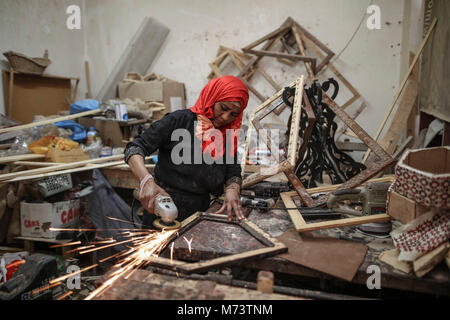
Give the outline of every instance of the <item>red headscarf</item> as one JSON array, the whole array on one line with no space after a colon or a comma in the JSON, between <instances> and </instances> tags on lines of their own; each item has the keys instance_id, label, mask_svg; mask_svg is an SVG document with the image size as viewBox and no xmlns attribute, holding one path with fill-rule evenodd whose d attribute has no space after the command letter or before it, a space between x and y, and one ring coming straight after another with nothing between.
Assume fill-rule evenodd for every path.
<instances>
[{"instance_id":1,"label":"red headscarf","mask_svg":"<svg viewBox=\"0 0 450 320\"><path fill-rule=\"evenodd\" d=\"M210 153L214 159L218 159L223 155L226 143L226 129L240 129L242 120L243 111L247 105L249 97L247 86L239 78L228 75L211 80L202 90L199 97L194 106L189 109L193 112L197 114L198 122L196 130L196 136L202 140L202 147L203 153ZM241 108L240 113L232 123L218 129L222 134L222 145L214 144L214 140L209 133L213 132L214 127L210 119L213 119L213 107L215 103L220 101L227 102L240 102ZM237 142L240 135L233 135L234 141L231 142L231 156L235 155L237 148Z\"/></svg>"}]
</instances>

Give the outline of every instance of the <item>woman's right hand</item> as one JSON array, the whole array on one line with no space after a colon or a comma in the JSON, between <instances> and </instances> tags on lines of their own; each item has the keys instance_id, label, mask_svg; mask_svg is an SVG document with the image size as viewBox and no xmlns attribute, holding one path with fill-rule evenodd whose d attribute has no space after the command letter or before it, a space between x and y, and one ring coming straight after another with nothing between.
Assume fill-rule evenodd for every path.
<instances>
[{"instance_id":1,"label":"woman's right hand","mask_svg":"<svg viewBox=\"0 0 450 320\"><path fill-rule=\"evenodd\" d=\"M154 202L156 198L159 194L170 196L166 191L155 183L153 179L149 179L144 185L142 190L140 190L140 200L142 205L149 213L153 213L154 215Z\"/></svg>"}]
</instances>

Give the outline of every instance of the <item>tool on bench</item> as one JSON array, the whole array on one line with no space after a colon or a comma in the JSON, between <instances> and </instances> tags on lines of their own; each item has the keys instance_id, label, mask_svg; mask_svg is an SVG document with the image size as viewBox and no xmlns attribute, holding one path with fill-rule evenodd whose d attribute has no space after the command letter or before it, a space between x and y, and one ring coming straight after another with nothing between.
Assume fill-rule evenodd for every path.
<instances>
[{"instance_id":1,"label":"tool on bench","mask_svg":"<svg viewBox=\"0 0 450 320\"><path fill-rule=\"evenodd\" d=\"M155 198L154 203L154 214L160 218L154 220L153 224L156 228L161 229L169 230L170 229L177 229L181 226L180 222L175 219L178 217L178 210L175 204L170 196L162 195L160 194ZM136 199L140 201L140 188L134 190L133 194ZM143 209L139 209L138 211L143 211Z\"/></svg>"},{"instance_id":2,"label":"tool on bench","mask_svg":"<svg viewBox=\"0 0 450 320\"><path fill-rule=\"evenodd\" d=\"M348 189L336 191L330 194L327 203L328 208L335 211L359 216L366 215L372 215L386 212L386 204L387 194L390 183L371 182L361 189ZM355 228L360 232L375 236L384 237L388 237L392 227L391 221L386 221L384 222L380 222L363 224ZM348 208L344 208L339 204L343 201L349 201L353 203L362 203L362 211L355 210Z\"/></svg>"},{"instance_id":3,"label":"tool on bench","mask_svg":"<svg viewBox=\"0 0 450 320\"><path fill-rule=\"evenodd\" d=\"M290 189L287 183L279 182L261 182L245 189L246 190L241 190L241 194L249 195L257 197L275 198L279 197L281 192L288 192Z\"/></svg>"},{"instance_id":4,"label":"tool on bench","mask_svg":"<svg viewBox=\"0 0 450 320\"><path fill-rule=\"evenodd\" d=\"M275 201L272 199L266 199L253 197L251 196L247 197L241 196L241 203L242 207L248 207L257 209L265 211L270 209L271 208L275 205Z\"/></svg>"}]
</instances>

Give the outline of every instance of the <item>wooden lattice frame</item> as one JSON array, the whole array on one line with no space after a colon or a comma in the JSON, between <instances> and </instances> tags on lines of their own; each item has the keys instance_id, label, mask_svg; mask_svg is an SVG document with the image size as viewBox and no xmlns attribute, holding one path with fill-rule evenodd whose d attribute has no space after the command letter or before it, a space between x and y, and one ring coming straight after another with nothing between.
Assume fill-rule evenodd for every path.
<instances>
[{"instance_id":1,"label":"wooden lattice frame","mask_svg":"<svg viewBox=\"0 0 450 320\"><path fill-rule=\"evenodd\" d=\"M283 172L291 183L298 194L308 207L315 205L312 199L307 193L301 182L295 174L293 170L298 158L302 158L306 149L306 145L309 140L315 120L314 114L304 92L304 77L303 75L288 86L291 88L296 87L293 107L288 147L287 160L284 156L279 155L281 162L265 170L264 174L260 172L256 172L245 179L242 184L242 188L245 188L264 180L278 173ZM249 133L246 148L242 160L245 166L245 164L251 137L251 128L255 128L258 134L262 137L270 151L274 154L279 153L279 150L271 150L272 141L268 138L260 122L265 117L280 106L276 104L271 106L272 102L280 98L284 90L281 90L265 102L255 110L252 114L250 121ZM296 148L299 136L299 129L302 101L304 101L307 108L307 112L310 117L303 141L298 153ZM256 116L257 111L261 114Z\"/></svg>"},{"instance_id":2,"label":"wooden lattice frame","mask_svg":"<svg viewBox=\"0 0 450 320\"><path fill-rule=\"evenodd\" d=\"M188 262L160 257L152 257L147 260L150 264L177 272L186 273L202 272L211 268L216 268L248 260L249 259L262 258L275 255L281 253L287 252L288 248L282 243L266 233L253 223L247 220L228 222L228 216L210 213L197 212L182 222L179 230L168 239L168 244L182 234L203 220L207 220L238 225L267 247L248 251L246 252L235 254L198 262Z\"/></svg>"},{"instance_id":3,"label":"wooden lattice frame","mask_svg":"<svg viewBox=\"0 0 450 320\"><path fill-rule=\"evenodd\" d=\"M316 73L322 69L330 60L335 54L322 43L299 25L291 18L289 17L279 28L257 40L241 49L243 52L252 54L258 57L245 68L240 76L244 75L256 65L262 57L267 56L304 62L309 78L313 79ZM317 58L315 58L306 56L303 42L303 38L307 38L314 43L322 50L327 54L317 66ZM294 36L299 52L294 54L289 53L277 52L269 50L277 43L281 41L282 47L282 51L287 49L283 40L288 34L292 34ZM266 42L260 51L253 48L265 42Z\"/></svg>"},{"instance_id":4,"label":"wooden lattice frame","mask_svg":"<svg viewBox=\"0 0 450 320\"><path fill-rule=\"evenodd\" d=\"M306 223L299 209L294 209L296 206L292 197L297 195L295 191L280 193L280 196L286 208L289 208L288 213L295 228L299 232L304 232L348 226L358 225L368 223L387 221L390 220L390 216L386 214L378 214L360 217L348 218L312 223ZM312 194L318 192L327 192L335 190L342 186L341 184L339 185L332 185L328 187L322 187L307 189L308 194ZM393 176L386 177L368 180L367 182L393 182Z\"/></svg>"},{"instance_id":5,"label":"wooden lattice frame","mask_svg":"<svg viewBox=\"0 0 450 320\"><path fill-rule=\"evenodd\" d=\"M215 77L223 76L223 72L221 68L222 63L228 59L229 57L231 61L239 71L243 70L245 63L252 57L236 50L222 46L220 46L217 53L216 59L209 63L209 65L212 71L208 76L209 81ZM266 100L267 98L263 96L260 92L249 83L250 79L255 71L261 74L270 84L277 91L281 90L281 87L276 83L272 77L268 74L258 65L253 72L247 74L245 78L241 78L247 86L252 93L262 102Z\"/></svg>"},{"instance_id":6,"label":"wooden lattice frame","mask_svg":"<svg viewBox=\"0 0 450 320\"><path fill-rule=\"evenodd\" d=\"M330 108L356 135L363 143L379 157L379 161L373 163L361 172L341 185L340 189L349 189L357 187L377 174L396 161L379 145L352 119L332 100L323 91L322 97L325 102ZM294 166L291 161L286 160L280 156L282 162L271 168L264 175L257 172L244 179L242 186L244 188L248 187L281 172L284 172L305 204L309 207L314 205L313 201L298 178L293 171ZM251 123L261 136L266 136L264 131L259 123L263 116L257 117L256 113L266 109L265 117L278 106L270 106L271 103L281 96L282 91L280 91L262 104L252 113ZM251 137L251 128L249 127L250 132L247 136L247 143L244 154L242 158L242 167L244 171L249 146ZM291 126L291 135L299 135L297 121L292 121ZM300 151L304 152L310 136L304 138ZM288 153L288 159L292 159L292 152L295 152L295 147L289 146ZM302 105L295 98L293 112ZM299 77L294 83L298 86ZM267 136L263 141L268 141ZM293 83L288 87L293 87ZM301 89L303 93L303 85ZM289 154L291 154L291 158L289 158Z\"/></svg>"}]
</instances>

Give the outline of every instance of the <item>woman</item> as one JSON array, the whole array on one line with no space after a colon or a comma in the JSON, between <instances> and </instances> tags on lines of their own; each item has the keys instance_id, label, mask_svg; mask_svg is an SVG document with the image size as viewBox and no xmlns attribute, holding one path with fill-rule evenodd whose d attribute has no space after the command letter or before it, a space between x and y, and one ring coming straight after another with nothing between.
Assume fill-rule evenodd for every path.
<instances>
[{"instance_id":1,"label":"woman","mask_svg":"<svg viewBox=\"0 0 450 320\"><path fill-rule=\"evenodd\" d=\"M224 76L212 80L203 88L195 105L189 109L181 110L166 114L163 118L153 123L149 128L133 141L127 144L125 151L125 160L141 183L140 199L142 204L148 212L153 213L154 201L158 194L170 195L178 209L178 220L183 220L195 212L208 210L210 202L210 194L218 196L224 193L224 202L222 206L216 213L222 213L226 210L230 221L232 217L232 209L239 220L245 219L240 202L241 168L237 160L237 147L238 131L241 125L243 111L247 105L249 97L246 85L239 79L233 76ZM159 149L158 160L154 172L154 177L149 174L144 164L144 158ZM144 225L146 219L144 215Z\"/></svg>"}]
</instances>

